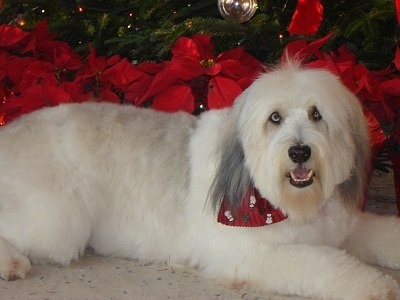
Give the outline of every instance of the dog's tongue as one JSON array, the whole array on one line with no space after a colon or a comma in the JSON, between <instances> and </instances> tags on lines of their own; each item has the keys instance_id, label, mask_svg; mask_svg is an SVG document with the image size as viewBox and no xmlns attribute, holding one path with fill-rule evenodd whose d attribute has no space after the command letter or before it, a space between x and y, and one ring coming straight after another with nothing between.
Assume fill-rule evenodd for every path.
<instances>
[{"instance_id":1,"label":"dog's tongue","mask_svg":"<svg viewBox=\"0 0 400 300\"><path fill-rule=\"evenodd\" d=\"M295 169L294 169L290 172L293 179L296 180L305 180L309 179L310 175L310 170L304 167L299 167Z\"/></svg>"},{"instance_id":2,"label":"dog's tongue","mask_svg":"<svg viewBox=\"0 0 400 300\"><path fill-rule=\"evenodd\" d=\"M308 169L302 166L300 166L290 171L290 182L293 186L301 188L311 185L313 182L313 178L312 178L314 174L313 170Z\"/></svg>"}]
</instances>

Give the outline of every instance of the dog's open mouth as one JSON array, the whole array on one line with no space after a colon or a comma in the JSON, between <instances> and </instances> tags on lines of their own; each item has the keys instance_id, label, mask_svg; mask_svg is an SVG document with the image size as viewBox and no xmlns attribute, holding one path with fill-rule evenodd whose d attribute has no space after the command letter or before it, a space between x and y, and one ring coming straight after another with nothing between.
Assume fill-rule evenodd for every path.
<instances>
[{"instance_id":1,"label":"dog's open mouth","mask_svg":"<svg viewBox=\"0 0 400 300\"><path fill-rule=\"evenodd\" d=\"M300 166L290 171L287 175L290 179L290 184L296 187L301 188L306 187L312 184L313 182L313 177L315 173L312 169L308 169L304 166Z\"/></svg>"}]
</instances>

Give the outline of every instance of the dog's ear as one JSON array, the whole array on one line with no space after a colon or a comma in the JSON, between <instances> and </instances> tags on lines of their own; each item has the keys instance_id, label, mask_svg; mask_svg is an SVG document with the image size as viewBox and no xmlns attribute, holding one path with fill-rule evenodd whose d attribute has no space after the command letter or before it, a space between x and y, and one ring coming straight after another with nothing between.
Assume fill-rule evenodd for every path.
<instances>
[{"instance_id":1,"label":"dog's ear","mask_svg":"<svg viewBox=\"0 0 400 300\"><path fill-rule=\"evenodd\" d=\"M371 162L369 140L367 128L363 114L359 114L359 118L355 118L351 119L355 122L351 125L351 133L355 146L354 162L349 179L339 185L339 189L340 195L348 207L354 207L360 204L367 191L368 178L368 174L370 174L371 168Z\"/></svg>"},{"instance_id":2,"label":"dog's ear","mask_svg":"<svg viewBox=\"0 0 400 300\"><path fill-rule=\"evenodd\" d=\"M218 155L219 157L219 164L213 181L209 191L209 201L211 201L212 207L217 210L223 198L225 198L230 209L233 211L241 204L242 200L249 188L251 181L249 170L245 167L245 157L242 145L236 132L231 132L221 144Z\"/></svg>"}]
</instances>

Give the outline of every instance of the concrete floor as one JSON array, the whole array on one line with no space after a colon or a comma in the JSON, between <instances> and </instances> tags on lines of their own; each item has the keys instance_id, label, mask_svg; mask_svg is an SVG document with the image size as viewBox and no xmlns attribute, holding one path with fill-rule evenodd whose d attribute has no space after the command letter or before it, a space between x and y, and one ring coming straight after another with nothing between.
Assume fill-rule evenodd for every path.
<instances>
[{"instance_id":1,"label":"concrete floor","mask_svg":"<svg viewBox=\"0 0 400 300\"><path fill-rule=\"evenodd\" d=\"M299 300L304 298L267 295L260 295L253 291L245 289L237 289L230 287L222 286L215 282L202 278L196 270L182 267L174 267L150 265L146 265L139 262L99 257L88 251L82 259L68 267L48 266L34 266L26 279L10 282L0 281L0 299L25 299L29 300L46 299L72 299L76 300L85 299L144 299L148 300L155 299L189 299L193 300L202 299L231 299ZM375 172L371 185L369 199L367 203L367 210L387 214L396 214L395 197L391 172L387 174ZM400 282L400 271L382 270L386 273L390 274Z\"/></svg>"}]
</instances>

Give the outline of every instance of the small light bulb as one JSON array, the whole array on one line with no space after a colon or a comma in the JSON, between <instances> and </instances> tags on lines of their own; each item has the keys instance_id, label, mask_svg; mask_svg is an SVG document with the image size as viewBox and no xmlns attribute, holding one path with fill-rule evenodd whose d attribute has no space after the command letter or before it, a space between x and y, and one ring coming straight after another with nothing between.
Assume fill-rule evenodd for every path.
<instances>
[{"instance_id":1,"label":"small light bulb","mask_svg":"<svg viewBox=\"0 0 400 300\"><path fill-rule=\"evenodd\" d=\"M19 26L21 26L21 27L25 25L26 23L23 17L23 14L17 14L16 21Z\"/></svg>"}]
</instances>

